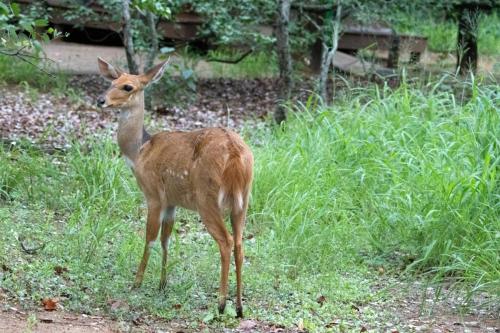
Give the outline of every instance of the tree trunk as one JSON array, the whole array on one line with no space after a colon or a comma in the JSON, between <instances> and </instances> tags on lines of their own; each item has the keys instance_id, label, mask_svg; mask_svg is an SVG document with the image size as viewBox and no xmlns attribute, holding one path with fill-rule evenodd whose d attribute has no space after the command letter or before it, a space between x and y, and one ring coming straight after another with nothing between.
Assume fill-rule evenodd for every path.
<instances>
[{"instance_id":1,"label":"tree trunk","mask_svg":"<svg viewBox=\"0 0 500 333\"><path fill-rule=\"evenodd\" d=\"M286 120L286 106L284 105L290 98L293 87L292 74L292 63L289 42L289 33L288 29L291 0L278 0L278 22L276 31L279 71L279 91L278 95L279 100L275 110L274 117L275 120L278 124Z\"/></svg>"},{"instance_id":2,"label":"tree trunk","mask_svg":"<svg viewBox=\"0 0 500 333\"><path fill-rule=\"evenodd\" d=\"M146 64L145 69L147 69L151 68L154 64L154 60L155 60L159 50L158 35L156 28L156 20L154 15L152 12L148 11L146 15L148 29L149 29L151 40L151 47Z\"/></svg>"},{"instance_id":3,"label":"tree trunk","mask_svg":"<svg viewBox=\"0 0 500 333\"><path fill-rule=\"evenodd\" d=\"M131 21L130 11L129 6L129 0L122 0L122 4L123 10L122 14L123 18L123 42L124 42L127 61L129 72L132 74L139 74L138 66L134 58L135 54L132 36Z\"/></svg>"},{"instance_id":4,"label":"tree trunk","mask_svg":"<svg viewBox=\"0 0 500 333\"><path fill-rule=\"evenodd\" d=\"M457 68L460 74L466 74L471 70L474 74L477 68L478 52L477 38L478 32L478 21L479 11L477 7L473 5L463 5L458 8L458 29L457 52Z\"/></svg>"},{"instance_id":5,"label":"tree trunk","mask_svg":"<svg viewBox=\"0 0 500 333\"><path fill-rule=\"evenodd\" d=\"M151 46L145 66L145 70L152 68L157 55L159 50L158 35L156 28L156 20L154 14L149 11L146 14L146 24L149 30L151 41ZM150 88L146 90L145 106L146 110L153 110L152 95L152 89Z\"/></svg>"},{"instance_id":6,"label":"tree trunk","mask_svg":"<svg viewBox=\"0 0 500 333\"><path fill-rule=\"evenodd\" d=\"M398 66L399 60L400 38L397 32L393 29L392 28L391 44L390 44L388 60L387 65L388 68L397 68Z\"/></svg>"},{"instance_id":7,"label":"tree trunk","mask_svg":"<svg viewBox=\"0 0 500 333\"><path fill-rule=\"evenodd\" d=\"M322 61L320 75L318 81L318 92L323 101L326 102L328 97L327 94L327 84L328 75L330 67L333 63L333 59L337 50L338 46L338 42L340 33L340 25L342 8L340 4L338 4L336 10L335 20L333 23L333 30L331 38L332 42L331 48L328 48L326 41L326 34L324 34L323 43Z\"/></svg>"}]
</instances>

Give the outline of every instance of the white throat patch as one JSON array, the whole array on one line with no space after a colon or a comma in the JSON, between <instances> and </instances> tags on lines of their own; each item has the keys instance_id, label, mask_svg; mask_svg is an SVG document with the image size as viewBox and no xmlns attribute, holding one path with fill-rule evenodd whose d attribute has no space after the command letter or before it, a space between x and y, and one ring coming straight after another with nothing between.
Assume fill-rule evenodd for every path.
<instances>
[{"instance_id":1,"label":"white throat patch","mask_svg":"<svg viewBox=\"0 0 500 333\"><path fill-rule=\"evenodd\" d=\"M134 162L129 158L125 155L123 155L123 157L127 165L132 169L134 169Z\"/></svg>"}]
</instances>

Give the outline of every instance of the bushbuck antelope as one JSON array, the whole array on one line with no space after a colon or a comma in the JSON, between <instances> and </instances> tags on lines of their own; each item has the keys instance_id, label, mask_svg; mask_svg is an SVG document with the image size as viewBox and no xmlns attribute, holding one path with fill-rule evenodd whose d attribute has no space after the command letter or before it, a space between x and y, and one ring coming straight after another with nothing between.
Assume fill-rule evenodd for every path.
<instances>
[{"instance_id":1,"label":"bushbuck antelope","mask_svg":"<svg viewBox=\"0 0 500 333\"><path fill-rule=\"evenodd\" d=\"M98 98L97 103L104 108L115 108L120 110L117 138L122 155L131 168L146 199L148 208L146 232L146 242L142 259L137 272L134 284L136 288L141 285L152 247L161 228L162 264L160 282L160 290L166 286L166 267L169 237L172 231L176 206L180 206L198 212L205 227L218 244L221 258L221 270L219 294L219 312L223 313L226 302L231 251L234 245L235 264L237 281L236 304L238 318L243 316L242 301L242 280L243 250L242 238L252 181L253 165L253 156L251 151L238 134L226 128L210 128L186 132L162 132L151 136L143 129L144 113L144 87L160 79L166 66L166 62L157 65L142 75L131 75L114 67L99 57L98 64L102 76L111 81L111 85L105 93ZM233 235L224 226L224 211L230 212Z\"/></svg>"}]
</instances>

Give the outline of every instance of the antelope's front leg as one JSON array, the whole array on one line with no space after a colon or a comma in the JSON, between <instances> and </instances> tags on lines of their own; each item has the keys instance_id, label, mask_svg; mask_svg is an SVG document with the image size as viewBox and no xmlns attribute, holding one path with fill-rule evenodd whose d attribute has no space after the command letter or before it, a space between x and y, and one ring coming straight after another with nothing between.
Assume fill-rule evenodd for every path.
<instances>
[{"instance_id":1,"label":"antelope's front leg","mask_svg":"<svg viewBox=\"0 0 500 333\"><path fill-rule=\"evenodd\" d=\"M159 287L160 291L164 289L166 285L166 275L167 265L168 249L169 239L173 228L175 216L175 207L168 207L165 211L164 216L162 222L161 239L162 253L162 260L161 275Z\"/></svg>"},{"instance_id":2,"label":"antelope's front leg","mask_svg":"<svg viewBox=\"0 0 500 333\"><path fill-rule=\"evenodd\" d=\"M141 285L143 280L144 272L147 266L150 254L151 247L153 246L156 239L158 235L161 222L160 220L161 210L160 205L156 204L152 204L148 203L148 211L146 231L146 239L144 251L142 259L137 272L133 288L139 288Z\"/></svg>"}]
</instances>

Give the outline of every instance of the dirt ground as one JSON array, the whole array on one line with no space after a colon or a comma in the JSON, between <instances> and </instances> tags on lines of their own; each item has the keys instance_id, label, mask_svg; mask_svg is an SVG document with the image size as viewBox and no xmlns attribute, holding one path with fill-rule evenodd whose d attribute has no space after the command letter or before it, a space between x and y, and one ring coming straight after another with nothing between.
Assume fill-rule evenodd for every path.
<instances>
[{"instance_id":1,"label":"dirt ground","mask_svg":"<svg viewBox=\"0 0 500 333\"><path fill-rule=\"evenodd\" d=\"M388 287L384 284L390 284L394 294L399 296L390 299L353 306L353 311L358 313L358 323L345 321L340 318L332 320L325 328L337 328L336 332L376 332L399 333L405 332L446 333L452 332L463 333L500 333L500 320L497 305L493 304L489 307L478 307L474 304L467 310L459 311L461 297L459 293L450 292L446 297L434 298L434 288L425 288L417 282L411 285L389 279L382 279L382 287ZM5 298L0 300L0 332L15 333L35 332L40 333L72 333L95 332L103 333L118 332L186 332L213 332L236 333L258 332L273 333L292 333L307 332L299 324L286 328L279 324L268 323L253 319L242 319L236 328L213 329L200 322L194 329L193 324L177 320L166 321L152 316L140 317L131 321L112 319L105 316L66 312L61 307L53 311L44 311L41 305L38 309L25 310L20 306L7 305ZM380 317L387 320L367 320L366 316L372 316L374 312L379 313ZM486 295L480 295L472 302L479 301L484 302Z\"/></svg>"},{"instance_id":2,"label":"dirt ground","mask_svg":"<svg viewBox=\"0 0 500 333\"><path fill-rule=\"evenodd\" d=\"M114 320L104 317L58 311L36 311L24 312L14 307L10 307L0 312L0 332L4 333L86 333L90 332L101 333L116 333L120 332L147 333L179 333L212 332L214 331L232 333L262 332L275 333L292 333L301 331L297 328L286 329L282 326L270 324L254 320L241 320L239 326L234 329L215 330L207 328L202 325L195 329L191 328L186 328L187 324L180 321L170 321L166 322L157 319L143 320L135 322L130 322Z\"/></svg>"}]
</instances>

